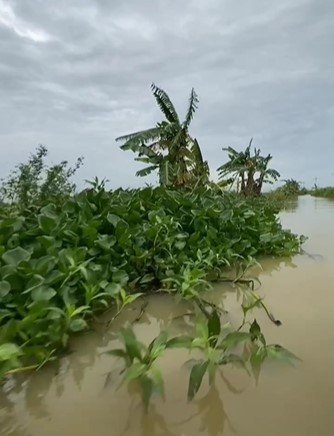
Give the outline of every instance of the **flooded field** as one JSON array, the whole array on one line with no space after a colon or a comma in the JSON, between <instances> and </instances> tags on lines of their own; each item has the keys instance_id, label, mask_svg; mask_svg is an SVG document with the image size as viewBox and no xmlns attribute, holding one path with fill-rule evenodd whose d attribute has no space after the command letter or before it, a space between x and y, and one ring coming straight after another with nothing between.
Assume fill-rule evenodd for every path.
<instances>
[{"instance_id":1,"label":"flooded field","mask_svg":"<svg viewBox=\"0 0 334 436\"><path fill-rule=\"evenodd\" d=\"M283 324L277 328L259 310L255 314L269 342L279 343L293 352L302 360L294 367L278 363L267 363L262 369L258 382L241 369L227 367L211 389L204 383L196 399L189 404L186 399L189 372L182 364L188 359L188 352L172 350L159 362L165 381L166 401L154 398L149 413L145 414L138 392L125 386L119 387L121 363L103 352L116 346L115 332L124 322L135 320L141 310L140 304L129 310L116 320L106 332L102 324L96 330L72 340L72 354L63 357L59 363L48 365L39 372L8 381L0 395L0 434L18 436L71 436L150 436L215 435L264 436L330 436L334 434L333 394L334 390L334 330L333 326L334 288L334 201L306 196L281 215L284 226L309 237L304 246L305 253L290 259L262 259L262 269L256 268L251 273L258 276L262 284L259 291L275 315ZM134 327L140 339L147 344L162 328L174 333L188 330L187 304L177 303L168 296L156 295L149 298L146 310ZM216 287L212 293L214 303L223 301L229 312L227 316L232 322L238 320L241 305L237 300L235 290L228 285Z\"/></svg>"}]
</instances>

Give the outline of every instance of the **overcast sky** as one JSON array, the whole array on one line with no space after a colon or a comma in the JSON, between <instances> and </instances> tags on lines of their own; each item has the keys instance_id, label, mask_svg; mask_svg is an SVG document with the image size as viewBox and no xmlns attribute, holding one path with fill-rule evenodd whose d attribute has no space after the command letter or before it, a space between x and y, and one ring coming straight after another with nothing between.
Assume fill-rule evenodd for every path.
<instances>
[{"instance_id":1,"label":"overcast sky","mask_svg":"<svg viewBox=\"0 0 334 436\"><path fill-rule=\"evenodd\" d=\"M221 147L229 145L241 150L253 136L254 144L274 156L272 164L286 178L293 177L312 186L316 176L320 185L334 184L334 57L333 52L334 30L334 0L238 0L33 0L0 0L0 177L4 177L14 165L23 160L41 143L48 147L51 161L73 160L80 155L85 156L85 163L79 174L79 180L106 177L111 180L111 186L138 186L147 180L134 177L139 164L133 161L133 153L120 151L114 139L122 134L151 127L162 119L150 91L151 81L165 89L182 115L185 111L190 90L193 86L199 95L200 103L190 131L200 142L204 156L208 160L214 178L216 168L227 159Z\"/></svg>"}]
</instances>

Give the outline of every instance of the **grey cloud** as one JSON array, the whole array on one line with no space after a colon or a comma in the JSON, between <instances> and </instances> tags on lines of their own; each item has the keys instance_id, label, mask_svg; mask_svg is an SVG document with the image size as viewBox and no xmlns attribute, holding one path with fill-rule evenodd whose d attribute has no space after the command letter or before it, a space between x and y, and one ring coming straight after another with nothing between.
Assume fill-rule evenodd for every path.
<instances>
[{"instance_id":1,"label":"grey cloud","mask_svg":"<svg viewBox=\"0 0 334 436\"><path fill-rule=\"evenodd\" d=\"M109 177L113 186L137 186L145 183L146 179L136 179L134 175L138 167L131 153L121 152L113 138L124 133L149 127L161 118L148 87L153 80L167 90L180 112L185 110L189 91L193 85L200 96L200 105L192 126L192 132L199 140L215 176L215 170L225 158L220 147L228 145L243 147L253 135L256 144L274 155L274 162L284 177L295 177L310 184L317 175L321 184L333 183L333 127L334 107L333 74L334 64L331 46L334 36L334 3L330 0L285 0L275 3L265 1L197 0L181 2L174 0L134 0L123 2L96 0L85 2L77 0L50 2L39 0L1 1L0 16L3 5L10 9L22 33L26 29L48 36L39 40L20 34L0 20L0 84L2 97L0 101L0 134L2 161L0 176L4 176L12 166L27 155L39 142L49 146L52 160L65 159L73 160L82 153L87 157L79 178Z\"/></svg>"}]
</instances>

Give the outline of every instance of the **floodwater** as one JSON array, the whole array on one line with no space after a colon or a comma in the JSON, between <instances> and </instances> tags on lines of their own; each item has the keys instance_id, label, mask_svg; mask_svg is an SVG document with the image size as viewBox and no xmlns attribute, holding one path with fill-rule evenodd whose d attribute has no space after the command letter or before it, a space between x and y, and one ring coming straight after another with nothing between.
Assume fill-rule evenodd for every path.
<instances>
[{"instance_id":1,"label":"floodwater","mask_svg":"<svg viewBox=\"0 0 334 436\"><path fill-rule=\"evenodd\" d=\"M102 323L97 330L76 338L71 345L72 353L62 358L59 364L50 364L37 373L8 381L0 395L0 434L16 436L187 436L200 435L249 436L334 436L334 201L305 196L281 215L284 226L309 237L304 246L305 253L289 259L262 259L263 270L255 269L250 273L258 275L262 285L258 292L265 296L265 301L283 325L276 327L259 311L254 313L269 342L282 344L302 359L295 367L280 363L266 363L262 369L258 382L241 369L226 367L211 389L205 381L194 401L188 404L186 397L189 372L182 364L190 357L182 350L169 350L159 363L165 380L166 399L154 398L148 413L144 412L138 391L133 387L119 386L121 363L103 352L117 346L114 333L124 322L136 319L140 310L140 305L130 309L115 321L109 330L104 330ZM135 333L146 344L164 328L172 334L189 329L190 319L182 316L189 310L186 303L176 303L169 296L157 295L149 298L147 308L138 322L134 324ZM213 289L211 296L216 303L223 301L229 312L226 317L236 323L239 315L236 294L228 285Z\"/></svg>"}]
</instances>

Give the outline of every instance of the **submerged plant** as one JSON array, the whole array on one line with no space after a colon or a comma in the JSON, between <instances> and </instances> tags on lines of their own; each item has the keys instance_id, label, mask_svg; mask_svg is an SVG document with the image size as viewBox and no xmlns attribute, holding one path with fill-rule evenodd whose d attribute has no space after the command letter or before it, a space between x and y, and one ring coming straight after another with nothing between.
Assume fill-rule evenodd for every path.
<instances>
[{"instance_id":1,"label":"submerged plant","mask_svg":"<svg viewBox=\"0 0 334 436\"><path fill-rule=\"evenodd\" d=\"M179 348L184 348L190 351L196 350L196 354L200 353L203 357L195 359L190 359L187 363L191 365L187 396L189 401L193 399L201 387L204 376L208 374L208 380L210 387L214 384L217 371L223 366L229 364L236 364L248 371L247 365L249 364L256 379L264 361L269 358L279 359L288 362L293 362L299 358L278 344L268 344L255 318L252 323L243 323L242 327L250 326L248 330L234 330L228 323L223 326L216 310L213 310L210 315L196 322L193 335L187 335L168 338L167 333L162 332L147 346L139 341L130 327L121 330L120 337L124 347L109 351L109 354L123 359L125 366L122 371L123 375L122 383L135 381L139 386L144 404L147 410L151 398L154 393L164 397L164 385L161 373L156 365L157 359L163 356L168 349Z\"/></svg>"},{"instance_id":2,"label":"submerged plant","mask_svg":"<svg viewBox=\"0 0 334 436\"><path fill-rule=\"evenodd\" d=\"M142 398L147 409L152 395L154 392L163 397L164 395L164 388L163 381L160 370L155 365L157 359L162 356L165 350L168 346L167 333L163 332L150 343L147 347L137 339L131 328L123 328L119 335L124 347L123 349L116 349L109 351L109 354L122 358L125 364L123 382L129 382L136 381L140 386Z\"/></svg>"}]
</instances>

